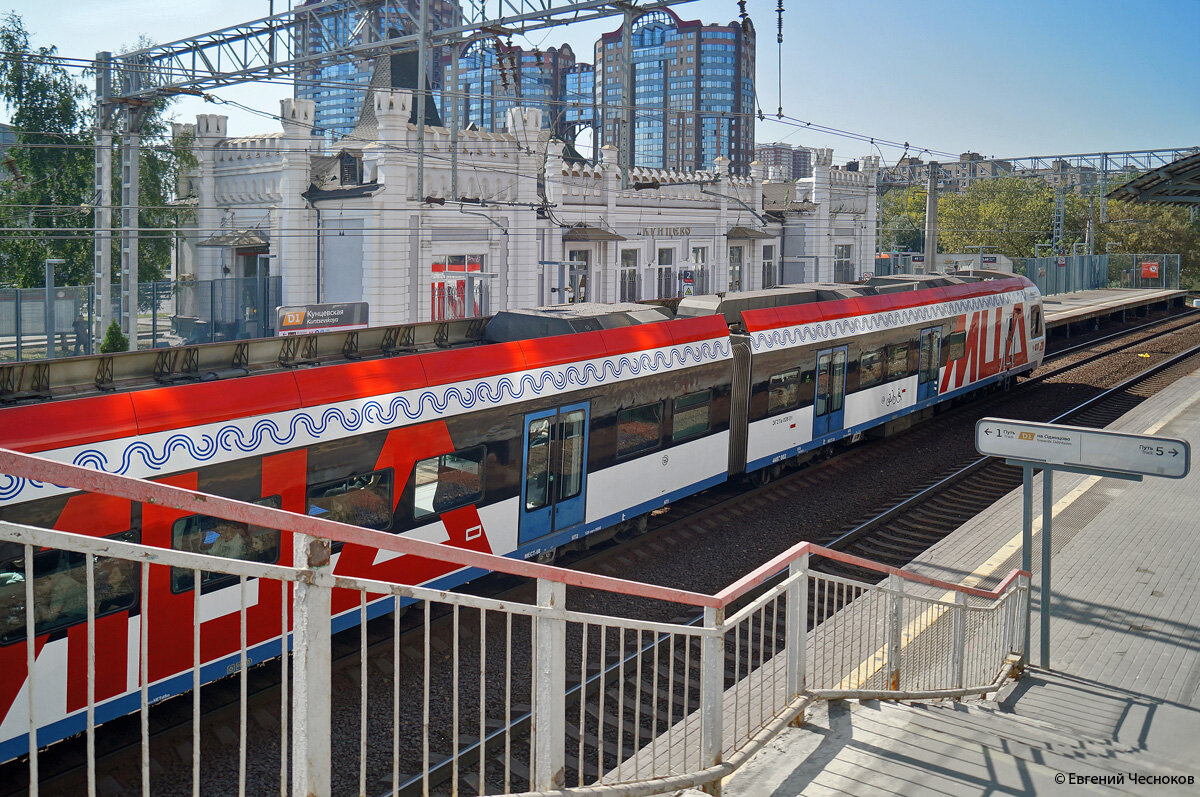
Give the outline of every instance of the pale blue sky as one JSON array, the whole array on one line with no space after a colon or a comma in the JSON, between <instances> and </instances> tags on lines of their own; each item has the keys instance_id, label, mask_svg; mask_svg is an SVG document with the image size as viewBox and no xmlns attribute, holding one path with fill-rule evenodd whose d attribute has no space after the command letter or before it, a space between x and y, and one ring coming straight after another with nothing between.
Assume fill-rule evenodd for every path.
<instances>
[{"instance_id":1,"label":"pale blue sky","mask_svg":"<svg viewBox=\"0 0 1200 797\"><path fill-rule=\"evenodd\" d=\"M1200 0L1092 0L1088 2L937 0L886 3L870 0L817 3L785 0L783 109L788 116L867 135L955 153L971 149L993 157L1200 146ZM100 50L120 50L144 34L159 42L189 37L267 14L269 0L76 0L67 6L60 0L0 0L0 9L21 13L37 44L56 44L62 55L89 58ZM748 7L758 32L758 92L763 111L772 115L780 103L774 0L749 0ZM870 144L770 122L757 125L756 140L834 147L838 162L874 152ZM591 61L591 44L600 32L617 27L617 18L601 23L541 31L525 44L546 47L568 41L580 59ZM274 130L268 119L191 100L179 103L174 113L185 122L199 112L228 112L233 136ZM674 6L680 17L725 23L738 17L735 0L701 0ZM213 92L274 113L286 86L256 85ZM894 162L901 150L883 146L885 161Z\"/></svg>"}]
</instances>

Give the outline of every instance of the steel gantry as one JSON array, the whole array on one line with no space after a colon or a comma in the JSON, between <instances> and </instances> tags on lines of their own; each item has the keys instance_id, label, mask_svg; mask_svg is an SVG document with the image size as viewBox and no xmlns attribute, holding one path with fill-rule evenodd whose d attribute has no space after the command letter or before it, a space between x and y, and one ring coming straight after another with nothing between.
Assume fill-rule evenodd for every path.
<instances>
[{"instance_id":1,"label":"steel gantry","mask_svg":"<svg viewBox=\"0 0 1200 797\"><path fill-rule=\"evenodd\" d=\"M560 25L629 14L631 7L640 13L693 0L497 0L463 0L460 23L429 30L429 0L321 0L211 32L114 56L106 51L97 55L96 99L95 242L96 315L101 333L109 324L112 309L108 291L111 268L111 175L114 134L120 133L122 158L121 232L120 252L122 325L132 350L137 347L138 162L143 124L154 101L181 94L198 95L212 89L294 74L332 63L373 58L379 55L418 51L418 64L425 65L429 49L465 41L477 34L516 36ZM426 93L421 82L417 102L423 107Z\"/></svg>"},{"instance_id":2,"label":"steel gantry","mask_svg":"<svg viewBox=\"0 0 1200 797\"><path fill-rule=\"evenodd\" d=\"M1200 146L1096 153L1024 156L1005 158L978 158L940 164L940 176L944 179L968 183L981 179L992 179L1002 176L1042 177L1064 171L1082 171L1094 174L1103 187L1112 175L1147 172L1165 165L1181 157L1200 152ZM928 177L929 163L914 162L890 167L880 171L879 187L899 187L922 184Z\"/></svg>"}]
</instances>

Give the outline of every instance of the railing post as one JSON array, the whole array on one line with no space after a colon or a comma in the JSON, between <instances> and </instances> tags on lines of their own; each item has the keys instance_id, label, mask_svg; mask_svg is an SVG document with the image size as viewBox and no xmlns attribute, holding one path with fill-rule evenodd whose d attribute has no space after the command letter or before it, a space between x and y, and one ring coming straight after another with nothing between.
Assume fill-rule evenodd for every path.
<instances>
[{"instance_id":1,"label":"railing post","mask_svg":"<svg viewBox=\"0 0 1200 797\"><path fill-rule=\"evenodd\" d=\"M900 687L900 681L902 620L903 580L898 576L893 574L888 577L889 624L888 629L887 664L888 669L887 688L894 691L898 691Z\"/></svg>"},{"instance_id":2,"label":"railing post","mask_svg":"<svg viewBox=\"0 0 1200 797\"><path fill-rule=\"evenodd\" d=\"M330 565L330 541L296 533L293 537L293 566L303 570L295 585L293 599L293 676L294 680L292 720L292 769L293 793L304 795L330 795L331 745L330 705L331 659L331 588L313 583L317 574L328 570Z\"/></svg>"},{"instance_id":3,"label":"railing post","mask_svg":"<svg viewBox=\"0 0 1200 797\"><path fill-rule=\"evenodd\" d=\"M789 565L789 575L794 581L788 588L786 597L787 617L785 636L785 645L787 653L787 697L789 701L799 696L806 688L807 625L808 615L808 571L810 554L805 553Z\"/></svg>"},{"instance_id":4,"label":"railing post","mask_svg":"<svg viewBox=\"0 0 1200 797\"><path fill-rule=\"evenodd\" d=\"M1029 620L1031 609L1032 579L1030 575L1020 575L1019 580L1023 594L1020 604L1021 618L1020 629L1018 633L1020 640L1020 651L1022 667L1030 663L1030 638L1031 624Z\"/></svg>"},{"instance_id":5,"label":"railing post","mask_svg":"<svg viewBox=\"0 0 1200 797\"><path fill-rule=\"evenodd\" d=\"M966 646L965 632L966 628L967 598L965 593L957 592L955 596L955 605L953 609L953 649L954 653L953 668L953 682L954 688L964 688L964 682Z\"/></svg>"},{"instance_id":6,"label":"railing post","mask_svg":"<svg viewBox=\"0 0 1200 797\"><path fill-rule=\"evenodd\" d=\"M566 620L538 615L534 623L534 677L532 722L534 739L533 786L534 791L546 791L563 787L565 783ZM537 606L564 610L566 601L566 584L539 579L537 583Z\"/></svg>"},{"instance_id":7,"label":"railing post","mask_svg":"<svg viewBox=\"0 0 1200 797\"><path fill-rule=\"evenodd\" d=\"M723 754L723 709L725 654L724 630L725 608L706 607L704 611L704 628L711 633L702 638L700 668L701 754L700 768L708 768L721 763ZM703 789L706 793L720 797L722 781L718 780L704 784Z\"/></svg>"}]
</instances>

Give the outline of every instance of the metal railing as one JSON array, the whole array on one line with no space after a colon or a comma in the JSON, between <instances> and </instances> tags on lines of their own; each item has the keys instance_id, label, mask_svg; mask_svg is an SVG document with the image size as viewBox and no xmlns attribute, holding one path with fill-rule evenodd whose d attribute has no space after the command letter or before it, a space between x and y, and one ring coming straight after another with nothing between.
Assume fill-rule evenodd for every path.
<instances>
[{"instance_id":1,"label":"metal railing","mask_svg":"<svg viewBox=\"0 0 1200 797\"><path fill-rule=\"evenodd\" d=\"M1180 254L1107 254L1101 255L1060 256L1014 259L1014 271L1032 280L1044 295L1108 288L1159 289L1178 289L1180 285Z\"/></svg>"},{"instance_id":2,"label":"metal railing","mask_svg":"<svg viewBox=\"0 0 1200 797\"><path fill-rule=\"evenodd\" d=\"M451 790L475 793L536 792L646 794L719 782L818 698L951 696L994 691L1024 651L1029 574L1014 572L993 591L962 587L801 542L714 596L531 563L390 534L0 450L0 474L55 484L282 532L278 549L287 565L147 545L0 522L0 544L11 552L0 600L5 635L25 633L26 697L13 703L3 727L19 726L28 752L31 793L37 794L38 748L63 721L86 736L89 785L95 785L96 724L132 710L140 716L142 793L151 793L149 709L172 691L192 690L192 791L214 773L202 771L201 685L227 676L239 678L237 791L247 792L247 670L277 657L280 684L278 745L267 745L277 762L256 761L254 791L325 795L387 780L397 789L413 771L417 788L427 793L435 763L449 761ZM113 628L104 615L116 571L112 563L129 563L121 579L133 596L124 610L148 618L151 579L167 567L178 592L191 592L191 623L182 670L156 673L148 622L129 623L130 693L97 692L99 639ZM537 579L536 602L528 604L337 574L330 565L331 541ZM60 621L63 598L41 581L51 574L35 560L54 550L73 552L77 626L84 626L86 697L68 718L54 715L56 702L34 698L65 689L43 631ZM331 738L331 627L360 628L358 736ZM568 586L583 600L591 589L703 610L697 624L601 614L568 605ZM390 734L368 731L368 707L379 703L377 668L390 673ZM809 565L815 557L887 577L879 583L819 573ZM379 646L368 646L367 620L392 611L392 639ZM400 606L416 601L420 613L402 642ZM229 578L223 589L206 589L211 573ZM380 773L378 744L386 746L390 772ZM260 783L265 766L278 773L278 783ZM517 722L527 704L530 722Z\"/></svg>"},{"instance_id":3,"label":"metal railing","mask_svg":"<svg viewBox=\"0 0 1200 797\"><path fill-rule=\"evenodd\" d=\"M1164 289L1180 289L1180 254L1116 254L1100 255L1056 256L1012 259L1014 273L1025 276L1035 283L1043 295L1107 288ZM876 276L926 273L926 266L921 255L894 252L876 259ZM914 262L914 256L922 259Z\"/></svg>"},{"instance_id":4,"label":"metal railing","mask_svg":"<svg viewBox=\"0 0 1200 797\"><path fill-rule=\"evenodd\" d=\"M275 334L275 311L282 303L282 278L277 277L151 282L139 284L137 348L153 348L269 337ZM97 328L93 285L52 288L52 315L47 314L46 289L0 289L0 361L21 361L96 354L106 331ZM116 289L108 318L119 317ZM53 341L53 351L47 352L47 328Z\"/></svg>"}]
</instances>

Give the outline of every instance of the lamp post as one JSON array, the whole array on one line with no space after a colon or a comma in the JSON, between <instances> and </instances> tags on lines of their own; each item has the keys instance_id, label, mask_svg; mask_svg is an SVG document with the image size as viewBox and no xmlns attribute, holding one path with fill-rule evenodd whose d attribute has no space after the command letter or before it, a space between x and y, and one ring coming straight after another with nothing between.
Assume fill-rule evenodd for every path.
<instances>
[{"instance_id":1,"label":"lamp post","mask_svg":"<svg viewBox=\"0 0 1200 797\"><path fill-rule=\"evenodd\" d=\"M46 258L44 263L45 298L44 303L44 329L46 340L46 359L54 358L55 340L54 342L55 324L54 301L55 267L59 265L64 265L66 261L60 258Z\"/></svg>"}]
</instances>

